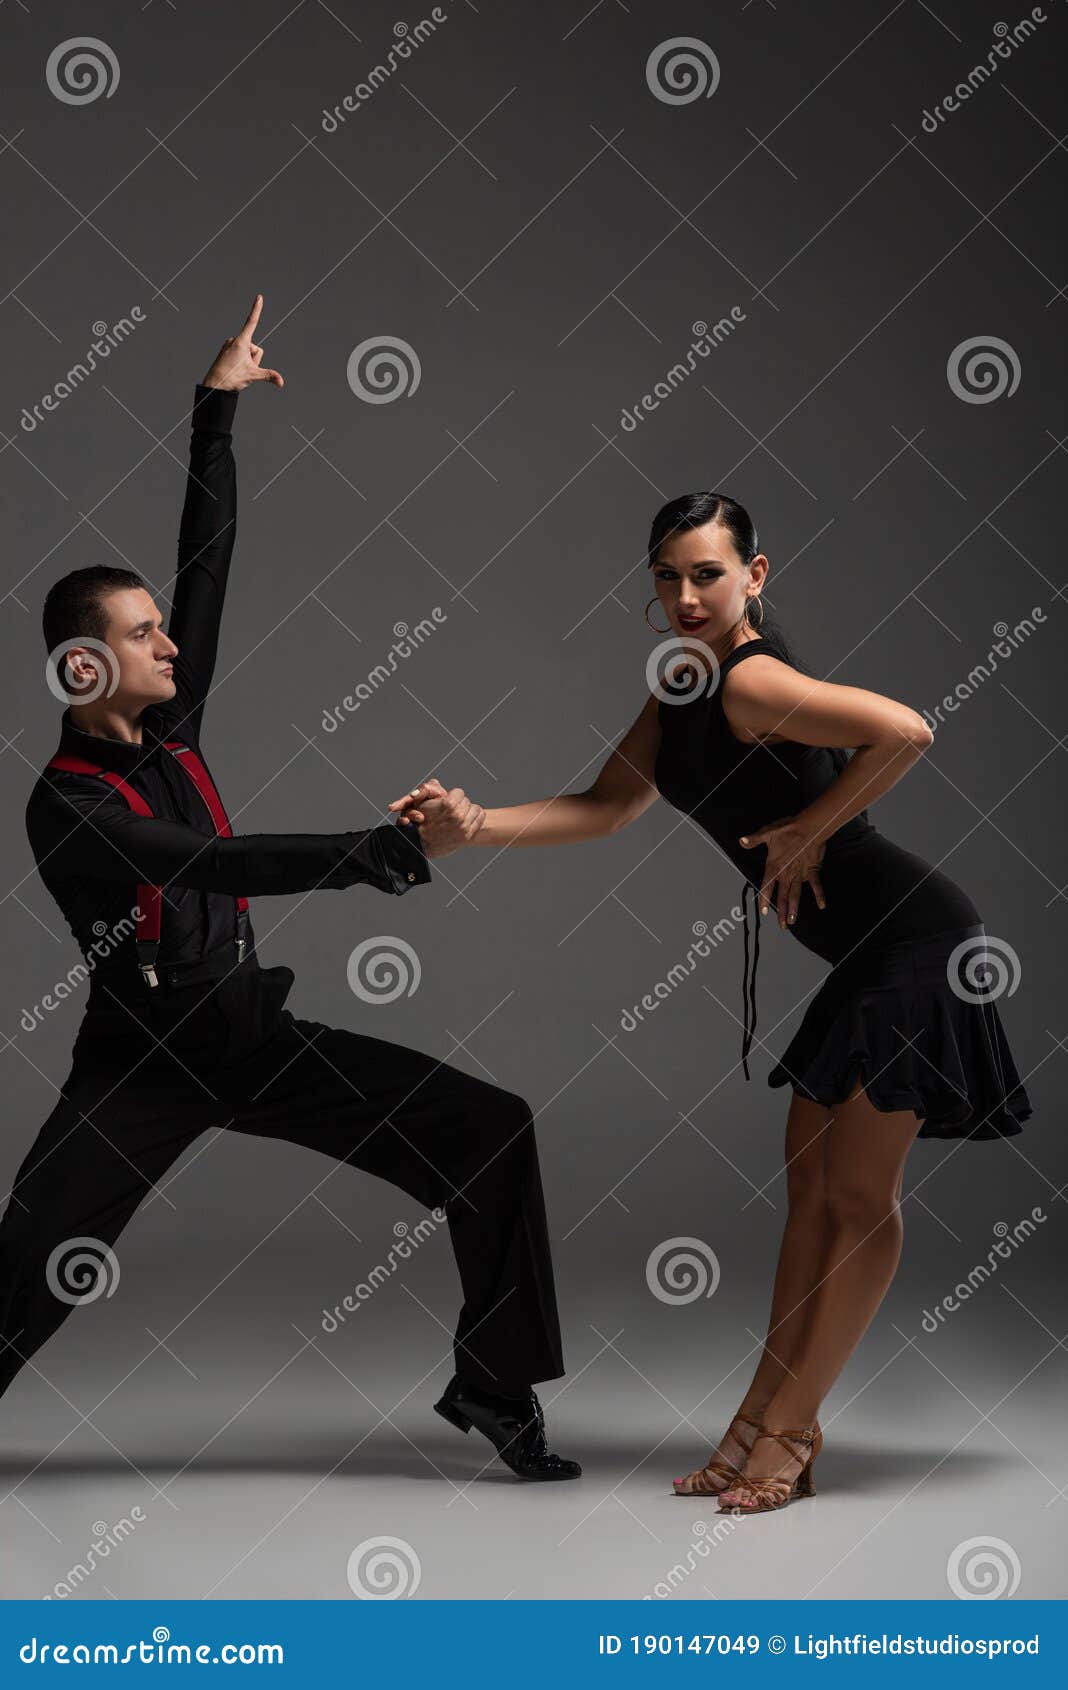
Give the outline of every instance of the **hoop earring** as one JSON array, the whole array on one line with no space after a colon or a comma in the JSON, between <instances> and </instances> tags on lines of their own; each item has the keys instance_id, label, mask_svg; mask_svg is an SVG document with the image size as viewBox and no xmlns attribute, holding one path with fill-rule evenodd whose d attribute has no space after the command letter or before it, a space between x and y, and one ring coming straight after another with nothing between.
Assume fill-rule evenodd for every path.
<instances>
[{"instance_id":1,"label":"hoop earring","mask_svg":"<svg viewBox=\"0 0 1068 1690\"><path fill-rule=\"evenodd\" d=\"M758 627L762 626L764 614L762 602L759 594L754 594L747 599L746 610L746 616L751 625ZM754 604L759 605L760 612L759 618L754 619L748 615L749 607Z\"/></svg>"},{"instance_id":2,"label":"hoop earring","mask_svg":"<svg viewBox=\"0 0 1068 1690\"><path fill-rule=\"evenodd\" d=\"M655 594L647 603L644 614L648 625L653 631L659 634L665 634L671 632L670 626L662 630L656 629L649 617L649 610L650 606L658 601Z\"/></svg>"}]
</instances>

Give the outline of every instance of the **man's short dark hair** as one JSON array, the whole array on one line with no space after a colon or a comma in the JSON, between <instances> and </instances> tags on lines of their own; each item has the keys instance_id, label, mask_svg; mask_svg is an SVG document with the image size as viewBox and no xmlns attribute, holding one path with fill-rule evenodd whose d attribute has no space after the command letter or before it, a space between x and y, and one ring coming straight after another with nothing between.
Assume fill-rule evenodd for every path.
<instances>
[{"instance_id":1,"label":"man's short dark hair","mask_svg":"<svg viewBox=\"0 0 1068 1690\"><path fill-rule=\"evenodd\" d=\"M130 570L98 565L75 570L55 582L46 595L43 610L43 632L47 651L51 654L65 643L72 645L88 639L105 641L109 620L105 602L107 595L116 590L147 587L142 578ZM56 669L61 681L65 686L63 666L57 662Z\"/></svg>"}]
</instances>

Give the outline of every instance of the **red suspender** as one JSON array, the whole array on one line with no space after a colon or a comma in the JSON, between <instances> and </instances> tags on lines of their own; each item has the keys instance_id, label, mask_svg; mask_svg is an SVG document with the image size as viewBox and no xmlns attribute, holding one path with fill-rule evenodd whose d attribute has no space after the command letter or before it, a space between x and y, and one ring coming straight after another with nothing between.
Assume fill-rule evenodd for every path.
<instances>
[{"instance_id":1,"label":"red suspender","mask_svg":"<svg viewBox=\"0 0 1068 1690\"><path fill-rule=\"evenodd\" d=\"M204 764L195 751L180 741L165 742L165 748L174 754L180 765L190 777L207 806L218 837L232 837L232 831L219 795ZM238 913L248 910L248 899L243 895L237 895L235 900Z\"/></svg>"},{"instance_id":2,"label":"red suspender","mask_svg":"<svg viewBox=\"0 0 1068 1690\"><path fill-rule=\"evenodd\" d=\"M142 973L150 986L157 986L156 962L161 931L162 886L139 883L137 897L138 909L136 943ZM232 837L232 831L219 795L204 764L195 751L180 741L168 741L165 746L192 781L207 807L218 837ZM51 769L99 777L118 791L133 811L140 816L151 818L154 813L144 798L119 775L75 755L57 753L46 766ZM237 961L241 962L247 944L248 900L244 895L235 895Z\"/></svg>"}]
</instances>

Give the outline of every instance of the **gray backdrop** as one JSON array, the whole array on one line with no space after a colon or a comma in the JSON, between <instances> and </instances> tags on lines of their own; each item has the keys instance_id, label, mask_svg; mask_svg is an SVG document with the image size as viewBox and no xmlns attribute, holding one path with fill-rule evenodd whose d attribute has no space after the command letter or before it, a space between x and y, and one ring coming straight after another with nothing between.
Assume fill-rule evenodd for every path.
<instances>
[{"instance_id":1,"label":"gray backdrop","mask_svg":"<svg viewBox=\"0 0 1068 1690\"><path fill-rule=\"evenodd\" d=\"M21 820L28 789L55 745L60 707L45 688L39 607L52 579L89 561L135 566L169 602L193 385L262 289L261 339L287 387L245 392L238 405L239 534L204 747L238 831L329 831L374 825L392 797L429 772L491 806L584 787L644 701L647 525L660 502L687 489L719 487L750 508L772 565L766 597L816 673L934 710L955 693L926 757L872 812L884 832L959 879L1009 958L1013 986L999 1006L1036 1114L1011 1143L919 1143L908 1162L905 1262L887 1300L833 1395L821 1498L711 1544L711 1506L672 1498L669 1477L702 1461L750 1376L785 1209L780 1145L788 1095L764 1085L825 966L766 924L752 1084L740 1076L742 935L736 930L632 1031L620 1019L739 900L740 878L708 839L662 803L617 838L581 849L458 853L435 866L433 885L389 903L371 889L256 902L262 960L295 967L294 1011L421 1048L528 1095L537 1113L570 1376L543 1390L555 1445L587 1463L582 1483L533 1492L515 1485L428 1412L447 1370L458 1283L443 1228L333 1335L321 1320L421 1217L400 1192L293 1148L221 1135L200 1140L120 1238L121 1287L73 1314L7 1394L0 1417L8 1595L354 1595L346 1561L358 1543L391 1534L417 1595L947 1595L975 1573L966 1543L994 1538L995 1594L1047 1595L1068 1467L1051 1427L1063 1397L1064 997L1063 665L1060 648L1063 331L1063 7L1016 40L1016 15L950 0L935 5L454 4L407 20L408 58L396 57L397 12L381 5L26 5L3 9L4 356L3 973L4 1194L63 1082L85 987L27 1031L22 1018L77 962L75 945L35 874ZM413 946L422 974L411 996L362 1002L345 979L352 948L369 935ZM672 1239L696 1239L719 1267L714 1295L656 1296L645 1277L651 1252ZM932 1334L922 1319L1036 1204L1048 1219ZM361 398L354 349L390 337L402 342L386 403ZM51 51L84 34L100 77L65 86ZM434 630L352 709L341 705L424 620ZM60 399L55 384L122 318L111 355ZM99 1530L133 1518L137 1534L71 1581ZM684 379L667 375L733 307L732 327ZM673 40L697 39L690 81L672 81ZM979 62L990 69L952 109L944 101ZM1006 626L1010 653L976 674Z\"/></svg>"}]
</instances>

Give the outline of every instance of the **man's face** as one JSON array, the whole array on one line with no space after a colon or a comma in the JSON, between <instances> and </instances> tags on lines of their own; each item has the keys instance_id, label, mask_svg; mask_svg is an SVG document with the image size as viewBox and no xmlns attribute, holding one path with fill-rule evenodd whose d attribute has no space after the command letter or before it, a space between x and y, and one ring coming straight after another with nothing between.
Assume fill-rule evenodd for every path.
<instances>
[{"instance_id":1,"label":"man's face","mask_svg":"<svg viewBox=\"0 0 1068 1690\"><path fill-rule=\"evenodd\" d=\"M173 699L176 689L170 665L178 649L162 629L162 619L150 594L144 588L124 588L111 591L104 600L108 619L105 642L111 654L71 643L69 662L76 686L72 701L77 703L79 689L89 695L106 696L114 705L134 709Z\"/></svg>"}]
</instances>

